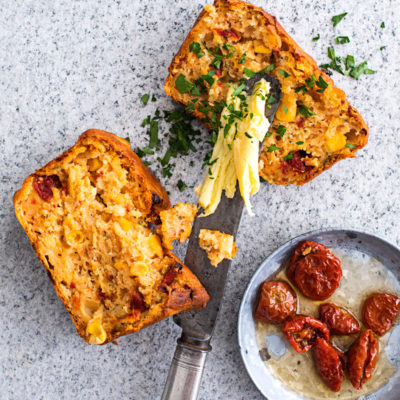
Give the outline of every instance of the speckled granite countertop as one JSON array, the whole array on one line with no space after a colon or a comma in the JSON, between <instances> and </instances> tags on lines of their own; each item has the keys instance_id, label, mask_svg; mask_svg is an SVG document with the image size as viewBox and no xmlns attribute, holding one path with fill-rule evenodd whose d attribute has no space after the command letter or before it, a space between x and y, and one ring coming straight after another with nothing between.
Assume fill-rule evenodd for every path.
<instances>
[{"instance_id":1,"label":"speckled granite countertop","mask_svg":"<svg viewBox=\"0 0 400 400\"><path fill-rule=\"evenodd\" d=\"M24 0L18 2L0 1L0 151L2 162L0 194L1 217L0 250L0 399L156 399L160 397L179 332L171 319L119 340L119 346L90 347L81 340L14 216L12 201L13 192L21 186L24 177L72 145L85 129L95 127L131 137L133 144L145 145L145 131L140 125L143 118L157 107L171 109L175 105L164 95L162 87L170 60L179 47L203 5L203 1L182 0L169 2L168 9L165 1L103 1L97 0L73 1L57 0L53 2ZM236 339L237 314L242 294L249 279L262 260L276 247L297 234L323 227L349 227L377 233L400 245L399 180L400 176L399 37L400 6L396 0L329 1L325 0L274 1L258 0L257 4L278 17L284 27L304 49L321 63L327 60L326 49L338 34L351 36L351 43L340 48L340 54L355 54L359 61L367 59L371 68L379 71L376 75L364 76L358 81L335 74L335 83L347 92L350 102L359 110L371 128L369 145L355 159L342 161L304 187L276 187L266 184L254 199L254 207L259 217L253 220L245 214L237 240L239 251L231 269L225 297L202 382L199 399L258 399L262 397L250 380L241 362ZM173 179L162 181L171 193L172 201L196 199L189 189L181 193L175 187L180 178L190 185L199 182L202 154L197 153L191 167L188 158L178 159ZM330 21L331 16L348 10L349 14L334 30ZM146 92L156 95L157 100L143 107L139 97ZM310 39L318 33L322 36L316 44ZM177 253L183 256L185 250L182 246ZM379 28L383 20L387 28Z\"/></svg>"}]
</instances>

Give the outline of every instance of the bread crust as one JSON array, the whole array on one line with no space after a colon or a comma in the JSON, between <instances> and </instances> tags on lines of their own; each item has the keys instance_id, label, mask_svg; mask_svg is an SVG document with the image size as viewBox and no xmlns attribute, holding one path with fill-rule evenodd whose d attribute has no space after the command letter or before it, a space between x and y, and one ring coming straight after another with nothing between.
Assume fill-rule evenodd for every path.
<instances>
[{"instance_id":1,"label":"bread crust","mask_svg":"<svg viewBox=\"0 0 400 400\"><path fill-rule=\"evenodd\" d=\"M60 286L55 281L51 264L44 253L39 250L38 236L33 233L29 226L29 221L24 215L23 202L32 194L35 177L48 174L63 160L73 155L82 145L90 143L105 143L113 148L135 172L135 179L140 180L141 186L145 191L145 207L148 212L148 218L154 221L158 220L160 211L170 208L171 204L168 196L161 184L131 149L127 141L111 133L91 128L82 134L75 145L25 179L21 189L15 193L13 200L16 216L26 233L37 256L45 268L53 287L65 306L73 321L80 336L89 343L86 330L87 326L74 312L71 301L63 293ZM180 281L179 285L187 285L190 289L190 295L184 303L171 306L168 301L169 293L165 297L163 303L159 304L156 313L142 313L143 317L134 322L130 328L123 331L107 334L107 339L101 344L105 344L121 336L134 332L179 312L204 307L209 299L207 292L192 272L168 249L164 249L164 256L172 260L171 263L179 265L174 281Z\"/></svg>"},{"instance_id":2,"label":"bread crust","mask_svg":"<svg viewBox=\"0 0 400 400\"><path fill-rule=\"evenodd\" d=\"M271 179L267 166L261 164L259 172L261 177L273 184L287 185L293 183L298 186L306 183L313 179L339 161L346 158L351 158L355 157L355 152L362 148L367 144L369 135L369 130L367 125L360 114L346 99L345 93L334 86L333 80L324 72L319 68L316 62L311 56L304 52L301 48L284 29L278 21L276 17L272 16L262 9L242 0L214 0L214 7L219 8L226 7L237 10L252 13L261 13L265 20L265 26L272 26L273 28L297 60L307 64L312 68L312 73L316 76L322 76L324 80L336 90L336 94L341 97L343 108L347 108L347 114L358 128L357 142L354 148L344 153L335 153L328 157L321 166L313 170L311 174L303 174L292 181L278 178ZM164 89L167 95L184 106L188 105L186 102L175 88L176 70L179 70L180 66L189 50L189 46L196 38L201 29L200 24L207 12L206 9L203 9L194 24L168 68L169 74L165 82ZM204 114L197 109L188 111L205 124L206 127L210 129L210 124L204 121ZM267 148L265 144L260 157L260 162L266 161Z\"/></svg>"}]
</instances>

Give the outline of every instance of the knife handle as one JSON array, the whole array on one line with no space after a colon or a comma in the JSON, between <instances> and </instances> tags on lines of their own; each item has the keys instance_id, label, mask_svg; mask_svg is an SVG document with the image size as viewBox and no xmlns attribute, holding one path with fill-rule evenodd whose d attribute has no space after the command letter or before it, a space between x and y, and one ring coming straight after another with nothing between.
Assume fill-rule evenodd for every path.
<instances>
[{"instance_id":1,"label":"knife handle","mask_svg":"<svg viewBox=\"0 0 400 400\"><path fill-rule=\"evenodd\" d=\"M207 354L211 349L211 345L205 348L186 344L180 339L178 339L178 343L174 354L162 396L160 400L196 400L197 398L203 371Z\"/></svg>"}]
</instances>

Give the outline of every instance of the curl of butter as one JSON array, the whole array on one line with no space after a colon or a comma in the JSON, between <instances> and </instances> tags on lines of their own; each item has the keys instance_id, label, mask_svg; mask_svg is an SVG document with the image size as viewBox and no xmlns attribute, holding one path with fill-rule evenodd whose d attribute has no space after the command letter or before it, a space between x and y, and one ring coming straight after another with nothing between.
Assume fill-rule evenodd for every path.
<instances>
[{"instance_id":1,"label":"curl of butter","mask_svg":"<svg viewBox=\"0 0 400 400\"><path fill-rule=\"evenodd\" d=\"M233 198L236 188L236 182L238 182L240 191L250 216L254 215L251 209L250 196L256 193L259 189L260 183L258 171L259 143L264 139L270 124L264 113L266 101L270 86L266 80L262 79L255 84L252 95L241 92L245 99L233 95L235 88L231 87L228 92L226 101L227 105L221 113L221 124L211 158L203 182L194 190L198 196L199 204L204 210L203 217L212 214L216 209L220 201L223 189L227 198ZM236 118L229 128L225 129L233 106L234 111L246 110L242 119ZM241 102L247 103L245 107Z\"/></svg>"}]
</instances>

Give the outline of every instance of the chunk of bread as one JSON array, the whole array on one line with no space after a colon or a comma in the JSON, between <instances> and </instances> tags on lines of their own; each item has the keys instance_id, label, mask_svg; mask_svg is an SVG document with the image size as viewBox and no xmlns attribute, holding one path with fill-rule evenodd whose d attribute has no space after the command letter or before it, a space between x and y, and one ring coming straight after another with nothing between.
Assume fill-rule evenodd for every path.
<instances>
[{"instance_id":1,"label":"chunk of bread","mask_svg":"<svg viewBox=\"0 0 400 400\"><path fill-rule=\"evenodd\" d=\"M343 91L335 87L333 81L321 70L313 59L303 51L285 31L275 18L261 9L241 0L215 0L214 5L205 6L171 64L164 88L167 94L190 109L193 114L211 129L218 119L218 108L226 97L229 85L239 83L241 79L245 78L244 67L257 73L268 67L268 73L280 81L282 90L282 100L270 129L271 134L265 140L259 163L259 172L262 178L274 184L286 185L291 184L301 185L309 181L341 159L355 156L355 152L367 144L368 136L368 128L358 111L349 104ZM182 75L191 83L197 81L199 87L205 89L202 93L176 89L176 79ZM198 43L202 49L189 46L194 42ZM222 55L220 65L214 54ZM209 73L214 81L213 85L209 78L203 79Z\"/></svg>"},{"instance_id":2,"label":"chunk of bread","mask_svg":"<svg viewBox=\"0 0 400 400\"><path fill-rule=\"evenodd\" d=\"M230 260L236 256L237 248L235 244L233 236L228 234L223 233L219 231L206 229L200 229L199 236L199 246L206 251L208 257L210 261L213 266L217 267L220 262L225 259L230 259Z\"/></svg>"},{"instance_id":3,"label":"chunk of bread","mask_svg":"<svg viewBox=\"0 0 400 400\"><path fill-rule=\"evenodd\" d=\"M172 208L166 210L162 210L160 213L161 224L159 228L162 239L163 246L168 249L173 249L172 242L176 240L183 244L189 237L192 229L192 224L198 210L197 206L186 203L180 202Z\"/></svg>"},{"instance_id":4,"label":"chunk of bread","mask_svg":"<svg viewBox=\"0 0 400 400\"><path fill-rule=\"evenodd\" d=\"M97 130L89 130L82 134L74 146L27 178L14 197L15 212L40 260L45 267L57 293L71 316L79 333L85 341L91 344L103 344L123 335L134 332L180 311L204 307L209 299L208 294L194 275L167 249L163 248L158 234L152 230L153 224L159 223L159 214L170 207L170 201L163 187L131 149L128 142L110 133Z\"/></svg>"}]
</instances>

